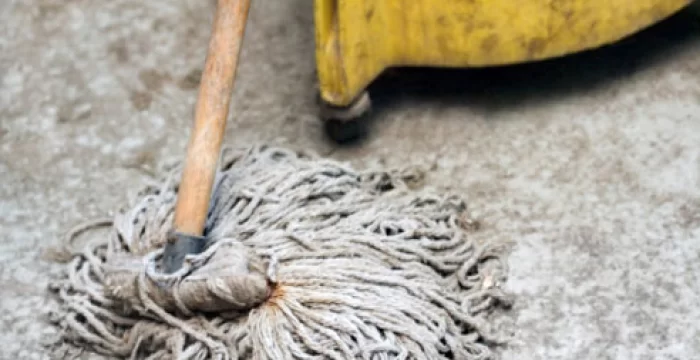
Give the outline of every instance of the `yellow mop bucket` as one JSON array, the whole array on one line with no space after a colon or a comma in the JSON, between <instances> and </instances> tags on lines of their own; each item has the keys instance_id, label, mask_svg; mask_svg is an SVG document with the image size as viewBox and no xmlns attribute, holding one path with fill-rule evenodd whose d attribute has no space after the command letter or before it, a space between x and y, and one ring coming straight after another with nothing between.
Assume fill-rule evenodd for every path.
<instances>
[{"instance_id":1,"label":"yellow mop bucket","mask_svg":"<svg viewBox=\"0 0 700 360\"><path fill-rule=\"evenodd\" d=\"M547 59L602 46L616 41L660 21L684 8L692 0L408 0L315 0L316 61L319 81L322 119L337 126L349 127L370 108L370 100L366 88L385 68L401 66L452 67L477 67L512 64ZM335 131L335 136L340 137L349 131Z\"/></svg>"}]
</instances>

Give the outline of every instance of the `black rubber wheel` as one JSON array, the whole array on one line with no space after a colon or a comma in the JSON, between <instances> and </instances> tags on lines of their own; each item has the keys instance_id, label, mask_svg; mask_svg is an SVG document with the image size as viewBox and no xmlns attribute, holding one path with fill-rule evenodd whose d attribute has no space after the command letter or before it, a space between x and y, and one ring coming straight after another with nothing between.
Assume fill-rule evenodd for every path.
<instances>
[{"instance_id":1,"label":"black rubber wheel","mask_svg":"<svg viewBox=\"0 0 700 360\"><path fill-rule=\"evenodd\" d=\"M368 132L368 127L365 119L343 120L336 120L328 119L324 121L324 126L326 134L333 141L340 144L346 144L360 140L367 136Z\"/></svg>"},{"instance_id":2,"label":"black rubber wheel","mask_svg":"<svg viewBox=\"0 0 700 360\"><path fill-rule=\"evenodd\" d=\"M324 124L324 128L327 136L336 143L343 144L359 141L365 137L369 131L369 117L371 106L371 102L367 92L363 92L360 96L348 106L344 107L340 107L334 106L325 102L319 98L320 112L320 117Z\"/></svg>"}]
</instances>

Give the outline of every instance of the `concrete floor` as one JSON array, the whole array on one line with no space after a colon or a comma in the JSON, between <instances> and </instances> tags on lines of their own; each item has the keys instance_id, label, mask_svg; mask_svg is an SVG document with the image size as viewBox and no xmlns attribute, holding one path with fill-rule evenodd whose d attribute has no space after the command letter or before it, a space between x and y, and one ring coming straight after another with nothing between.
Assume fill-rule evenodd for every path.
<instances>
[{"instance_id":1,"label":"concrete floor","mask_svg":"<svg viewBox=\"0 0 700 360\"><path fill-rule=\"evenodd\" d=\"M380 80L374 90L377 112L370 139L356 147L339 148L326 141L315 117L312 1L256 0L253 6L226 139L241 145L261 141L282 145L305 147L362 166L426 166L432 186L465 194L484 226L480 236L514 242L509 287L517 296L516 307L508 314L514 342L502 352L504 359L693 359L700 355L699 264L700 240L700 11L693 8L615 47L555 61L511 68L452 72L405 72L398 78ZM49 275L60 269L40 260L40 247L57 242L61 234L80 221L109 215L138 190L158 161L183 155L196 93L196 73L202 66L214 2L197 0L169 1L7 0L0 2L0 301L0 359L49 359L41 344L52 340L56 331L45 323L42 312L53 305L44 294Z\"/></svg>"}]
</instances>

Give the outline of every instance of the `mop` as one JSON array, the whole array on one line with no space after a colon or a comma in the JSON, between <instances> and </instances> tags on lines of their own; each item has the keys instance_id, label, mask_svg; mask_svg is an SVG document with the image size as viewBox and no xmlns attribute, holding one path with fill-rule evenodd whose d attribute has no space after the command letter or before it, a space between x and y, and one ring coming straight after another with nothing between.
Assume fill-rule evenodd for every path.
<instances>
[{"instance_id":1,"label":"mop","mask_svg":"<svg viewBox=\"0 0 700 360\"><path fill-rule=\"evenodd\" d=\"M497 242L477 243L471 235L476 229L463 198L415 190L408 183L416 175L405 171L359 170L309 152L263 145L241 148L221 145L250 0L219 0L185 161L165 170L160 180L144 187L135 201L111 219L86 223L70 231L65 242L67 247L80 237L88 238L85 247L71 251L64 274L49 285L60 306L50 317L60 327L61 339L55 350L82 347L111 357L137 359L251 359L260 360L307 359L493 359L504 338L487 320L491 310L510 304L511 298L501 289L507 274L504 246Z\"/></svg>"}]
</instances>

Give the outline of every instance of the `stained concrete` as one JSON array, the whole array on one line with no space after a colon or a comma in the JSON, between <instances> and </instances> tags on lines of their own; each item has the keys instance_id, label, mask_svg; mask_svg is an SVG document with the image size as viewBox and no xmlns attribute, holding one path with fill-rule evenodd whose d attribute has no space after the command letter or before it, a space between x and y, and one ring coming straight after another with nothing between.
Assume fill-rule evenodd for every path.
<instances>
[{"instance_id":1,"label":"stained concrete","mask_svg":"<svg viewBox=\"0 0 700 360\"><path fill-rule=\"evenodd\" d=\"M700 313L698 309L700 234L700 17L693 8L615 47L554 61L509 68L469 71L407 71L380 80L372 89L377 109L369 139L354 147L338 147L325 140L315 114L312 3L300 0L254 0L227 133L227 141L239 144L260 142L303 147L361 166L424 166L431 186L464 194L483 225L479 236L513 243L508 287L517 297L515 308L499 320L514 338L503 351L503 359L692 359L700 356ZM0 359L42 359L52 357L41 345L52 340L56 330L47 325L42 314L53 306L44 294L49 275L60 267L40 260L40 247L60 241L60 235L80 221L108 216L138 190L161 160L183 155L210 25L213 2L197 0L171 1L5 0L0 3L0 301Z\"/></svg>"}]
</instances>

